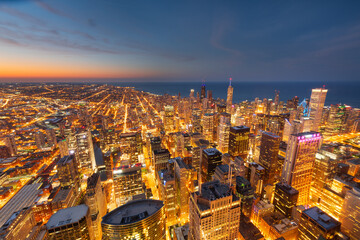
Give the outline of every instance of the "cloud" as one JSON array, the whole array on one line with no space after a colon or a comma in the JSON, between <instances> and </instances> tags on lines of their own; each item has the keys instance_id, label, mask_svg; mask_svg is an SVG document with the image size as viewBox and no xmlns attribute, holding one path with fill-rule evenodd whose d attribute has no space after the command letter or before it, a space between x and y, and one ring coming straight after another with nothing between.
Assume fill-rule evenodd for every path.
<instances>
[{"instance_id":1,"label":"cloud","mask_svg":"<svg viewBox=\"0 0 360 240\"><path fill-rule=\"evenodd\" d=\"M33 24L40 25L45 24L45 22L37 18L23 12L16 10L12 8L7 8L9 7L2 6L1 8L0 6L0 11L1 11L10 15L16 18L19 18L27 22L29 22Z\"/></svg>"},{"instance_id":2,"label":"cloud","mask_svg":"<svg viewBox=\"0 0 360 240\"><path fill-rule=\"evenodd\" d=\"M69 18L73 19L72 18L72 17L66 13L58 9L54 8L48 4L44 2L39 0L35 0L35 3L42 8L47 11L56 15Z\"/></svg>"},{"instance_id":3,"label":"cloud","mask_svg":"<svg viewBox=\"0 0 360 240\"><path fill-rule=\"evenodd\" d=\"M4 43L16 46L25 46L21 44L15 40L10 38L4 37L0 37L0 41Z\"/></svg>"},{"instance_id":4,"label":"cloud","mask_svg":"<svg viewBox=\"0 0 360 240\"><path fill-rule=\"evenodd\" d=\"M89 20L87 21L89 26L94 27L98 26L97 25L94 19L90 18L91 19L87 19Z\"/></svg>"},{"instance_id":5,"label":"cloud","mask_svg":"<svg viewBox=\"0 0 360 240\"><path fill-rule=\"evenodd\" d=\"M242 54L239 50L226 46L223 42L229 30L231 30L231 23L229 17L225 17L221 19L221 20L214 23L210 40L210 44L214 47L216 48L237 56L241 56Z\"/></svg>"}]
</instances>

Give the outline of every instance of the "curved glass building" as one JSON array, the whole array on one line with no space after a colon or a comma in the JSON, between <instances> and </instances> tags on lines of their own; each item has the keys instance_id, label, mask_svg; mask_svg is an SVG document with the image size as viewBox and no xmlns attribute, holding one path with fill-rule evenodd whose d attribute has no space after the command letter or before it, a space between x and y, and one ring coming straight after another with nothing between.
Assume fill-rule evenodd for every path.
<instances>
[{"instance_id":1,"label":"curved glass building","mask_svg":"<svg viewBox=\"0 0 360 240\"><path fill-rule=\"evenodd\" d=\"M148 199L144 200L138 200L129 202L115 209L104 216L102 222L103 239L109 240L114 239L126 240L143 239L149 239L154 240L161 239L165 239L166 219L163 201Z\"/></svg>"}]
</instances>

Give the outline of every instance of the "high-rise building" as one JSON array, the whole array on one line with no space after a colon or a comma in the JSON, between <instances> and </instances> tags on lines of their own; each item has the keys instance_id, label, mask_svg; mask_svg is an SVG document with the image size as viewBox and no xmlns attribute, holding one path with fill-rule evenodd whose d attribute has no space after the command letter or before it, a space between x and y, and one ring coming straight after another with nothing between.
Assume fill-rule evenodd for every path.
<instances>
[{"instance_id":1,"label":"high-rise building","mask_svg":"<svg viewBox=\"0 0 360 240\"><path fill-rule=\"evenodd\" d=\"M166 216L166 224L169 226L175 225L177 222L177 214L176 210L177 201L175 185L175 180L173 172L167 169L158 171L160 201L161 199L164 203L164 205Z\"/></svg>"},{"instance_id":2,"label":"high-rise building","mask_svg":"<svg viewBox=\"0 0 360 240\"><path fill-rule=\"evenodd\" d=\"M189 165L184 162L182 158L174 158L175 180L176 197L177 203L177 215L181 222L184 223L188 222L189 214L189 197L191 192L194 192L195 187L194 185L194 181L197 180L197 171Z\"/></svg>"},{"instance_id":3,"label":"high-rise building","mask_svg":"<svg viewBox=\"0 0 360 240\"><path fill-rule=\"evenodd\" d=\"M245 126L235 126L237 127L232 127L230 128L229 141L229 154L234 157L239 156L246 158L249 150L249 140L250 128L249 128Z\"/></svg>"},{"instance_id":4,"label":"high-rise building","mask_svg":"<svg viewBox=\"0 0 360 240\"><path fill-rule=\"evenodd\" d=\"M113 153L111 151L107 151L104 155L103 158L105 166L105 171L107 179L113 179L113 174L112 176L114 166L114 162Z\"/></svg>"},{"instance_id":5,"label":"high-rise building","mask_svg":"<svg viewBox=\"0 0 360 240\"><path fill-rule=\"evenodd\" d=\"M88 173L93 171L96 167L95 157L93 144L92 139L91 132L87 130L79 132L76 136L77 149L76 147L78 158L79 156L78 162L82 171Z\"/></svg>"},{"instance_id":6,"label":"high-rise building","mask_svg":"<svg viewBox=\"0 0 360 240\"><path fill-rule=\"evenodd\" d=\"M168 162L170 158L170 153L168 149L159 149L161 150L157 150L153 151L153 160L155 171L156 172L160 171L162 169L166 169L167 167Z\"/></svg>"},{"instance_id":7,"label":"high-rise building","mask_svg":"<svg viewBox=\"0 0 360 240\"><path fill-rule=\"evenodd\" d=\"M206 98L206 93L205 80L203 80L201 88L200 99L201 100L205 98Z\"/></svg>"},{"instance_id":8,"label":"high-rise building","mask_svg":"<svg viewBox=\"0 0 360 240\"><path fill-rule=\"evenodd\" d=\"M174 131L175 127L174 120L174 107L170 105L168 105L164 107L165 111L164 122L164 127L166 132L170 132Z\"/></svg>"},{"instance_id":9,"label":"high-rise building","mask_svg":"<svg viewBox=\"0 0 360 240\"><path fill-rule=\"evenodd\" d=\"M60 156L63 157L69 155L68 140L67 138L63 138L59 140L57 144L59 146Z\"/></svg>"},{"instance_id":10,"label":"high-rise building","mask_svg":"<svg viewBox=\"0 0 360 240\"><path fill-rule=\"evenodd\" d=\"M201 167L201 182L204 183L211 180L217 166L222 164L222 153L215 148L210 148L208 149L204 149L202 150Z\"/></svg>"},{"instance_id":11,"label":"high-rise building","mask_svg":"<svg viewBox=\"0 0 360 240\"><path fill-rule=\"evenodd\" d=\"M317 152L321 143L321 138L320 133L316 132L306 132L304 133L294 134L290 136L289 142L287 147L285 160L281 178L282 182L287 184L299 191L298 201L297 205L305 205L309 203L311 180L312 182L312 170L314 165L315 159L315 155Z\"/></svg>"},{"instance_id":12,"label":"high-rise building","mask_svg":"<svg viewBox=\"0 0 360 240\"><path fill-rule=\"evenodd\" d=\"M195 94L194 95L195 90L193 89L191 89L190 91L189 98L190 96L191 100L194 100Z\"/></svg>"},{"instance_id":13,"label":"high-rise building","mask_svg":"<svg viewBox=\"0 0 360 240\"><path fill-rule=\"evenodd\" d=\"M273 184L275 181L279 179L279 177L280 173L278 172L279 168L277 165L278 163L278 157L279 147L281 139L280 137L270 132L262 132L261 137L261 141L259 159L259 163L263 166L265 170L264 181L264 185L269 184Z\"/></svg>"},{"instance_id":14,"label":"high-rise building","mask_svg":"<svg viewBox=\"0 0 360 240\"><path fill-rule=\"evenodd\" d=\"M165 239L166 218L163 201L147 199L145 200L138 200L132 201L115 209L104 216L102 222L103 240L118 240L141 239L161 240Z\"/></svg>"},{"instance_id":15,"label":"high-rise building","mask_svg":"<svg viewBox=\"0 0 360 240\"><path fill-rule=\"evenodd\" d=\"M211 181L213 182L208 182L201 185L201 191L190 194L190 212L189 235L189 240L216 239L236 239L239 231L240 217L240 212L241 210L240 205L241 199L234 194L229 186L222 184L218 181Z\"/></svg>"},{"instance_id":16,"label":"high-rise building","mask_svg":"<svg viewBox=\"0 0 360 240\"><path fill-rule=\"evenodd\" d=\"M302 211L300 219L299 228L299 240L309 240L328 239L332 239L335 237L336 233L340 231L340 222L339 222L332 218L320 209L317 207L313 207Z\"/></svg>"},{"instance_id":17,"label":"high-rise building","mask_svg":"<svg viewBox=\"0 0 360 240\"><path fill-rule=\"evenodd\" d=\"M235 171L233 167L228 165L229 164L223 164L216 167L215 170L213 177L214 180L218 180L221 184L227 184L230 186L235 186L236 184L236 178Z\"/></svg>"},{"instance_id":18,"label":"high-rise building","mask_svg":"<svg viewBox=\"0 0 360 240\"><path fill-rule=\"evenodd\" d=\"M214 142L214 114L210 113L206 113L203 115L202 122L202 132L206 139L207 140L210 142Z\"/></svg>"},{"instance_id":19,"label":"high-rise building","mask_svg":"<svg viewBox=\"0 0 360 240\"><path fill-rule=\"evenodd\" d=\"M118 168L113 171L114 190L116 206L120 206L126 203L131 200L133 196L143 193L142 181L141 168L140 166L133 166L135 167L123 168Z\"/></svg>"},{"instance_id":20,"label":"high-rise building","mask_svg":"<svg viewBox=\"0 0 360 240\"><path fill-rule=\"evenodd\" d=\"M235 193L241 200L241 206L242 212L245 216L250 217L252 206L254 198L254 190L251 185L249 181L245 178L241 176L236 176L236 189Z\"/></svg>"},{"instance_id":21,"label":"high-rise building","mask_svg":"<svg viewBox=\"0 0 360 240\"><path fill-rule=\"evenodd\" d=\"M324 150L320 149L318 153L316 153L314 165L313 170L312 183L310 191L310 197L312 202L318 202L322 194L322 191L325 186L331 186L332 180L335 176L338 162L337 160L337 155Z\"/></svg>"},{"instance_id":22,"label":"high-rise building","mask_svg":"<svg viewBox=\"0 0 360 240\"><path fill-rule=\"evenodd\" d=\"M75 191L75 196L76 194L77 196L80 191L80 182L79 178L80 178L77 166L77 163L75 159L74 155L67 155L69 156L65 156L58 161L57 166L58 176L60 183L61 187L66 188L73 187Z\"/></svg>"},{"instance_id":23,"label":"high-rise building","mask_svg":"<svg viewBox=\"0 0 360 240\"><path fill-rule=\"evenodd\" d=\"M22 209L13 213L12 214L9 218L0 228L0 239L12 240L23 239L27 239L28 235L29 235L33 228L37 223L34 217L34 215L31 207L25 207L27 208L22 208Z\"/></svg>"},{"instance_id":24,"label":"high-rise building","mask_svg":"<svg viewBox=\"0 0 360 240\"><path fill-rule=\"evenodd\" d=\"M57 143L56 132L55 134L55 129L51 128L50 129L46 129L46 135L47 141L50 146L55 145L55 147Z\"/></svg>"},{"instance_id":25,"label":"high-rise building","mask_svg":"<svg viewBox=\"0 0 360 240\"><path fill-rule=\"evenodd\" d=\"M107 211L107 207L106 198L101 185L100 177L100 173L95 173L87 179L87 187L85 195L85 203L89 208L89 212L91 219L92 230L94 234L94 239L100 240L102 236L101 225L101 218L105 215Z\"/></svg>"},{"instance_id":26,"label":"high-rise building","mask_svg":"<svg viewBox=\"0 0 360 240\"><path fill-rule=\"evenodd\" d=\"M347 117L350 111L349 106L343 105L337 104L339 105L331 105L329 114L324 134L324 136L331 136L335 135L342 134L346 131L346 123Z\"/></svg>"},{"instance_id":27,"label":"high-rise building","mask_svg":"<svg viewBox=\"0 0 360 240\"><path fill-rule=\"evenodd\" d=\"M90 214L89 207L83 204L77 206L63 209L60 209L59 211L52 215L48 222L46 224L48 235L47 239L51 240L64 239L70 239L93 240L94 237L91 230L91 219Z\"/></svg>"},{"instance_id":28,"label":"high-rise building","mask_svg":"<svg viewBox=\"0 0 360 240\"><path fill-rule=\"evenodd\" d=\"M283 214L287 217L291 217L293 208L296 207L296 206L298 199L299 192L294 188L286 184L278 183L275 187L274 199L273 202L275 209Z\"/></svg>"},{"instance_id":29,"label":"high-rise building","mask_svg":"<svg viewBox=\"0 0 360 240\"><path fill-rule=\"evenodd\" d=\"M276 106L278 106L280 102L279 101L279 91L277 90L275 90L275 95L274 102Z\"/></svg>"},{"instance_id":30,"label":"high-rise building","mask_svg":"<svg viewBox=\"0 0 360 240\"><path fill-rule=\"evenodd\" d=\"M265 170L261 165L254 162L250 162L249 164L248 162L249 176L250 182L255 191L255 193L259 195L263 192L264 186L264 180Z\"/></svg>"},{"instance_id":31,"label":"high-rise building","mask_svg":"<svg viewBox=\"0 0 360 240\"><path fill-rule=\"evenodd\" d=\"M7 135L4 140L5 144L9 149L12 156L16 155L17 153L17 148L14 135Z\"/></svg>"},{"instance_id":32,"label":"high-rise building","mask_svg":"<svg viewBox=\"0 0 360 240\"><path fill-rule=\"evenodd\" d=\"M314 119L313 120L312 131L318 131L321 122L321 118L325 101L327 92L329 90L322 88L318 88L316 89L312 89L312 92L310 100L310 117Z\"/></svg>"},{"instance_id":33,"label":"high-rise building","mask_svg":"<svg viewBox=\"0 0 360 240\"><path fill-rule=\"evenodd\" d=\"M221 152L226 153L228 152L229 142L229 138L231 123L231 115L227 113L221 113L220 116L220 123L218 127L218 140L217 140L219 147L218 147Z\"/></svg>"},{"instance_id":34,"label":"high-rise building","mask_svg":"<svg viewBox=\"0 0 360 240\"><path fill-rule=\"evenodd\" d=\"M360 239L360 189L356 187L346 193L345 198L340 217L341 227L342 232L343 232L352 239Z\"/></svg>"},{"instance_id":35,"label":"high-rise building","mask_svg":"<svg viewBox=\"0 0 360 240\"><path fill-rule=\"evenodd\" d=\"M229 85L227 92L226 110L227 113L231 114L232 107L233 91L233 87L231 85L232 78L228 79L230 80Z\"/></svg>"},{"instance_id":36,"label":"high-rise building","mask_svg":"<svg viewBox=\"0 0 360 240\"><path fill-rule=\"evenodd\" d=\"M153 152L153 151L157 150L161 150L161 138L159 137L152 137L150 140L151 151Z\"/></svg>"},{"instance_id":37,"label":"high-rise building","mask_svg":"<svg viewBox=\"0 0 360 240\"><path fill-rule=\"evenodd\" d=\"M262 221L262 217L271 213L274 211L274 205L264 199L265 200L262 200L254 202L252 209L251 215L251 219L254 225L259 228Z\"/></svg>"},{"instance_id":38,"label":"high-rise building","mask_svg":"<svg viewBox=\"0 0 360 240\"><path fill-rule=\"evenodd\" d=\"M45 134L39 131L40 132L35 133L35 142L38 149L43 149L41 148L45 147L46 142L45 139Z\"/></svg>"}]
</instances>

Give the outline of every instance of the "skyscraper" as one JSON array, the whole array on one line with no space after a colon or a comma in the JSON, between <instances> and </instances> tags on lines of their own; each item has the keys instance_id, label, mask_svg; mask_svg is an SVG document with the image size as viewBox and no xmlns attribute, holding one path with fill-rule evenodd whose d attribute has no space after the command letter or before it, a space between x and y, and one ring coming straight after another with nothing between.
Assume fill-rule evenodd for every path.
<instances>
[{"instance_id":1,"label":"skyscraper","mask_svg":"<svg viewBox=\"0 0 360 240\"><path fill-rule=\"evenodd\" d=\"M155 172L157 172L162 169L166 169L167 167L168 161L170 158L170 153L168 149L162 149L158 150L154 150L153 153L153 162L155 170Z\"/></svg>"},{"instance_id":2,"label":"skyscraper","mask_svg":"<svg viewBox=\"0 0 360 240\"><path fill-rule=\"evenodd\" d=\"M266 132L264 131L261 135L261 143L260 148L259 163L264 167L265 171L264 181L264 185L269 184L273 184L276 179L278 179L280 173L278 171L279 167L277 166L278 160L278 155L280 142L281 138L278 136L270 132Z\"/></svg>"},{"instance_id":3,"label":"skyscraper","mask_svg":"<svg viewBox=\"0 0 360 240\"><path fill-rule=\"evenodd\" d=\"M174 131L174 107L170 105L166 105L168 106L165 106L164 126L166 132L170 132Z\"/></svg>"},{"instance_id":4,"label":"skyscraper","mask_svg":"<svg viewBox=\"0 0 360 240\"><path fill-rule=\"evenodd\" d=\"M132 201L115 209L104 216L102 221L103 239L106 240L113 240L118 239L118 240L141 239L161 240L165 239L166 218L163 201L147 199L145 200L140 200Z\"/></svg>"},{"instance_id":5,"label":"skyscraper","mask_svg":"<svg viewBox=\"0 0 360 240\"><path fill-rule=\"evenodd\" d=\"M107 210L107 207L106 198L102 188L100 179L100 175L99 173L95 173L87 179L87 187L85 195L85 203L89 208L89 213L91 217L91 220L92 230L94 234L95 239L101 239L102 234L101 227L101 221L102 217L106 214Z\"/></svg>"},{"instance_id":6,"label":"skyscraper","mask_svg":"<svg viewBox=\"0 0 360 240\"><path fill-rule=\"evenodd\" d=\"M74 155L67 155L69 156L65 156L58 161L57 166L58 175L60 182L61 187L67 188L69 187L73 187L76 191L76 195L79 193L80 189L80 183L78 170Z\"/></svg>"},{"instance_id":7,"label":"skyscraper","mask_svg":"<svg viewBox=\"0 0 360 240\"><path fill-rule=\"evenodd\" d=\"M306 132L304 133L294 134L290 136L289 142L287 147L285 160L284 164L281 178L282 182L287 184L299 191L298 201L297 205L305 205L309 203L310 189L312 178L312 170L314 165L315 159L315 155L319 148L321 142L321 138L320 133L316 132Z\"/></svg>"},{"instance_id":8,"label":"skyscraper","mask_svg":"<svg viewBox=\"0 0 360 240\"><path fill-rule=\"evenodd\" d=\"M299 240L316 240L321 239L320 236L324 239L333 239L338 231L340 231L340 222L339 222L332 218L320 209L317 207L313 207L303 211L301 214L299 226Z\"/></svg>"},{"instance_id":9,"label":"skyscraper","mask_svg":"<svg viewBox=\"0 0 360 240\"><path fill-rule=\"evenodd\" d=\"M214 142L214 114L210 113L205 113L202 120L203 134L205 136L206 140L211 141L209 142Z\"/></svg>"},{"instance_id":10,"label":"skyscraper","mask_svg":"<svg viewBox=\"0 0 360 240\"><path fill-rule=\"evenodd\" d=\"M275 95L274 102L277 107L279 104L279 91L277 90L275 90Z\"/></svg>"},{"instance_id":11,"label":"skyscraper","mask_svg":"<svg viewBox=\"0 0 360 240\"><path fill-rule=\"evenodd\" d=\"M164 210L166 214L166 224L169 226L175 225L178 221L176 209L177 202L175 185L175 181L173 172L167 169L163 169L158 172L158 173L159 188L160 200L162 200L164 204Z\"/></svg>"},{"instance_id":12,"label":"skyscraper","mask_svg":"<svg viewBox=\"0 0 360 240\"><path fill-rule=\"evenodd\" d=\"M246 158L249 150L249 140L250 128L249 128L245 126L237 126L235 127L231 127L230 129L229 142L229 154L234 157L239 156Z\"/></svg>"},{"instance_id":13,"label":"skyscraper","mask_svg":"<svg viewBox=\"0 0 360 240\"><path fill-rule=\"evenodd\" d=\"M228 185L220 184L220 181L211 181L213 182L208 182L201 185L201 191L190 194L190 212L189 235L189 240L222 239L236 239L238 235L240 220L240 198L236 196Z\"/></svg>"},{"instance_id":14,"label":"skyscraper","mask_svg":"<svg viewBox=\"0 0 360 240\"><path fill-rule=\"evenodd\" d=\"M312 131L318 131L321 122L321 118L325 101L327 92L329 90L322 88L318 88L316 89L312 89L312 92L310 100L310 117L314 119L313 120Z\"/></svg>"},{"instance_id":15,"label":"skyscraper","mask_svg":"<svg viewBox=\"0 0 360 240\"><path fill-rule=\"evenodd\" d=\"M177 211L178 211L177 215L183 223L188 222L189 214L189 199L190 193L194 191L194 180L197 180L197 174L196 170L189 165L185 163L182 158L173 158L175 167L174 166L175 172L175 184L177 204Z\"/></svg>"},{"instance_id":16,"label":"skyscraper","mask_svg":"<svg viewBox=\"0 0 360 240\"><path fill-rule=\"evenodd\" d=\"M115 196L116 206L120 206L131 200L134 195L137 195L143 193L142 183L141 168L142 167L134 166L136 167L114 169L113 173L114 189Z\"/></svg>"},{"instance_id":17,"label":"skyscraper","mask_svg":"<svg viewBox=\"0 0 360 240\"><path fill-rule=\"evenodd\" d=\"M206 149L202 150L201 167L201 182L203 183L211 180L217 166L222 164L222 153L215 148L208 148L210 149Z\"/></svg>"},{"instance_id":18,"label":"skyscraper","mask_svg":"<svg viewBox=\"0 0 360 240\"><path fill-rule=\"evenodd\" d=\"M205 97L206 99L206 93L205 80L203 80L202 83L200 96L200 100L204 99Z\"/></svg>"},{"instance_id":19,"label":"skyscraper","mask_svg":"<svg viewBox=\"0 0 360 240\"><path fill-rule=\"evenodd\" d=\"M86 240L88 239L93 240L94 238L91 229L91 219L90 214L89 207L83 204L77 206L69 208L61 209L59 211L52 215L48 222L47 221L46 226L48 233L48 239L52 240L61 239L80 239Z\"/></svg>"},{"instance_id":20,"label":"skyscraper","mask_svg":"<svg viewBox=\"0 0 360 240\"><path fill-rule=\"evenodd\" d=\"M230 124L231 116L231 115L227 113L221 113L220 116L220 123L218 127L218 139L217 141L219 146L219 150L223 153L227 153L228 152L229 142L229 138L231 123Z\"/></svg>"},{"instance_id":21,"label":"skyscraper","mask_svg":"<svg viewBox=\"0 0 360 240\"><path fill-rule=\"evenodd\" d=\"M355 187L351 190L347 192L345 198L340 217L340 222L342 223L341 228L342 231L352 239L360 239L360 189Z\"/></svg>"},{"instance_id":22,"label":"skyscraper","mask_svg":"<svg viewBox=\"0 0 360 240\"><path fill-rule=\"evenodd\" d=\"M283 214L287 217L291 217L293 208L296 207L299 192L297 190L290 186L286 184L278 183L275 188L274 198L273 202L275 209Z\"/></svg>"},{"instance_id":23,"label":"skyscraper","mask_svg":"<svg viewBox=\"0 0 360 240\"><path fill-rule=\"evenodd\" d=\"M231 114L232 105L233 93L233 87L231 85L232 78L228 79L230 80L229 85L227 92L226 110L227 113Z\"/></svg>"},{"instance_id":24,"label":"skyscraper","mask_svg":"<svg viewBox=\"0 0 360 240\"><path fill-rule=\"evenodd\" d=\"M77 150L79 159L77 160L80 165L81 170L82 168L82 172L91 172L96 168L96 164L95 159L94 150L91 133L89 130L83 130L76 135Z\"/></svg>"}]
</instances>

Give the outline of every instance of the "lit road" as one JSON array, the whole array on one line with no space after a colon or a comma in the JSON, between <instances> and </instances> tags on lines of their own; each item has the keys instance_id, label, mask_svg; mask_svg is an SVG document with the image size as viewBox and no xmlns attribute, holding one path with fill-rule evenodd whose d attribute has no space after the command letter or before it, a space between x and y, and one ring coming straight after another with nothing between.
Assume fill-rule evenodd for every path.
<instances>
[{"instance_id":1,"label":"lit road","mask_svg":"<svg viewBox=\"0 0 360 240\"><path fill-rule=\"evenodd\" d=\"M104 92L108 90L106 89L105 89L101 91L93 94L87 97L80 100L81 101L83 101L87 99L91 98Z\"/></svg>"},{"instance_id":2,"label":"lit road","mask_svg":"<svg viewBox=\"0 0 360 240\"><path fill-rule=\"evenodd\" d=\"M325 137L324 139L324 143L335 142L344 142L344 141L352 139L357 137L360 136L360 133L348 133L350 134L338 135L329 137Z\"/></svg>"},{"instance_id":3,"label":"lit road","mask_svg":"<svg viewBox=\"0 0 360 240\"><path fill-rule=\"evenodd\" d=\"M4 103L1 107L3 108L4 107L8 104L9 100L10 99L6 99Z\"/></svg>"},{"instance_id":4,"label":"lit road","mask_svg":"<svg viewBox=\"0 0 360 240\"><path fill-rule=\"evenodd\" d=\"M136 95L138 99L138 101L139 101L142 108L147 114L148 112L145 108L143 104L138 95ZM154 124L152 118L150 118L151 124L153 125Z\"/></svg>"},{"instance_id":5,"label":"lit road","mask_svg":"<svg viewBox=\"0 0 360 240\"><path fill-rule=\"evenodd\" d=\"M128 111L128 104L126 104L125 107L124 123L123 126L123 133L125 133L127 128L127 124L125 123L127 123Z\"/></svg>"}]
</instances>

